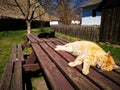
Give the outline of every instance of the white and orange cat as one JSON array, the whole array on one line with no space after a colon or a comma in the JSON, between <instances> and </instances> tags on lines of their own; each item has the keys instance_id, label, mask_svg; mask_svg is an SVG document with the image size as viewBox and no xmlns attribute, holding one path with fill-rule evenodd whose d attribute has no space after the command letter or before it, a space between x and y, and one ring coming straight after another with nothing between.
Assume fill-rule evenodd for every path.
<instances>
[{"instance_id":1,"label":"white and orange cat","mask_svg":"<svg viewBox=\"0 0 120 90\"><path fill-rule=\"evenodd\" d=\"M77 41L69 43L68 43L64 45L57 45L55 49L56 50L63 50L67 52L69 52L78 57L75 60L75 61L68 63L69 66L74 67L77 65L79 65L83 63L83 68L82 70L83 74L87 75L89 72L90 65L91 66L97 66L97 67L102 69L103 70L110 71L119 67L119 66L116 65L111 55L110 56L110 52L106 53L103 49L96 44L90 41Z\"/></svg>"}]
</instances>

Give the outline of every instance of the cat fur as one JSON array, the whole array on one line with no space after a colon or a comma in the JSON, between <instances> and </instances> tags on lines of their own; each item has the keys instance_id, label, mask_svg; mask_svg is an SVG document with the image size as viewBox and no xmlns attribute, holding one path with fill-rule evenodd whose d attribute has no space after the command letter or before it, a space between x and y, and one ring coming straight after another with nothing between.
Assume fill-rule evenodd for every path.
<instances>
[{"instance_id":1,"label":"cat fur","mask_svg":"<svg viewBox=\"0 0 120 90\"><path fill-rule=\"evenodd\" d=\"M90 66L98 66L96 67L103 69L101 70L110 71L114 69L118 68L120 67L116 65L110 53L111 52L107 52L107 53L99 46L95 43L90 41L76 41L74 42L68 43L64 45L57 45L55 49L55 50L59 51L57 50L63 50L67 52L71 53L76 56L78 57L75 59L76 60L67 64L71 67L74 67L78 65L81 65L83 62L83 67L82 71L84 75L90 74L89 73Z\"/></svg>"}]
</instances>

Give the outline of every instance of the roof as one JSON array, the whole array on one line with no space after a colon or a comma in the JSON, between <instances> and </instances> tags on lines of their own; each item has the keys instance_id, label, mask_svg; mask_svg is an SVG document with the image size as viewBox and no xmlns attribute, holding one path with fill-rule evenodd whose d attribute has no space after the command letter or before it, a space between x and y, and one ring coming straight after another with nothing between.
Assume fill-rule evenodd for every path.
<instances>
[{"instance_id":1,"label":"roof","mask_svg":"<svg viewBox=\"0 0 120 90\"><path fill-rule=\"evenodd\" d=\"M105 8L111 8L120 7L120 0L103 0L100 4L95 10L96 11L100 11Z\"/></svg>"},{"instance_id":2,"label":"roof","mask_svg":"<svg viewBox=\"0 0 120 90\"><path fill-rule=\"evenodd\" d=\"M86 3L81 6L82 8L85 7L93 5L98 4L102 2L102 0L88 0Z\"/></svg>"},{"instance_id":3,"label":"roof","mask_svg":"<svg viewBox=\"0 0 120 90\"><path fill-rule=\"evenodd\" d=\"M27 0L0 0L0 18L8 18L21 19L25 19L27 14L28 9L27 8L28 4L27 6ZM34 17L33 15L34 20L40 20L40 17L38 17L39 15L40 13L41 15L41 19L45 21L49 21L49 14L45 12L45 11L38 1L36 4L36 0L30 0L30 4L31 6L29 10L29 14L28 18L30 18L32 14L33 9L34 7L38 6L40 7L35 8ZM44 12L44 15L41 14L43 14ZM16 1L18 2L15 2ZM39 14L38 13L39 11Z\"/></svg>"},{"instance_id":4,"label":"roof","mask_svg":"<svg viewBox=\"0 0 120 90\"><path fill-rule=\"evenodd\" d=\"M99 6L97 7L102 9L103 8L105 8L118 7L120 7L120 0L103 0Z\"/></svg>"},{"instance_id":5,"label":"roof","mask_svg":"<svg viewBox=\"0 0 120 90\"><path fill-rule=\"evenodd\" d=\"M59 21L60 19L54 15L49 15L50 21Z\"/></svg>"}]
</instances>

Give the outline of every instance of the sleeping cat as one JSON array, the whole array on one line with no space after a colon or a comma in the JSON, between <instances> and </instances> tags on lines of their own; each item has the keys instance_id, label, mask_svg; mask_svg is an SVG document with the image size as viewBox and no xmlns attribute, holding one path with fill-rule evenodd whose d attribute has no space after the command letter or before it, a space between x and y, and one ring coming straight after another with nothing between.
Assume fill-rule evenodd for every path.
<instances>
[{"instance_id":1,"label":"sleeping cat","mask_svg":"<svg viewBox=\"0 0 120 90\"><path fill-rule=\"evenodd\" d=\"M90 65L91 66L97 66L97 67L102 69L103 70L110 71L114 69L120 67L116 65L111 55L110 56L110 52L106 53L103 49L96 44L92 42L88 41L75 41L77 42L73 42L63 45L57 45L55 49L56 50L63 50L67 52L69 52L78 57L75 60L75 61L68 63L69 66L74 67L83 63L83 68L82 70L83 74L87 75L89 72Z\"/></svg>"},{"instance_id":2,"label":"sleeping cat","mask_svg":"<svg viewBox=\"0 0 120 90\"><path fill-rule=\"evenodd\" d=\"M46 32L38 34L38 37L41 38L50 38L55 37L55 31L52 31L49 33Z\"/></svg>"}]
</instances>

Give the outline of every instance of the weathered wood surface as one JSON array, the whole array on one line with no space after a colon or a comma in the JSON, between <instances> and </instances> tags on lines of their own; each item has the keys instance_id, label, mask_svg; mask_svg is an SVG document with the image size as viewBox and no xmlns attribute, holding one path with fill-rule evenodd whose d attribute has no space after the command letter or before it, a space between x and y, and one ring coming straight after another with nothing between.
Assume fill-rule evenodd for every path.
<instances>
[{"instance_id":1,"label":"weathered wood surface","mask_svg":"<svg viewBox=\"0 0 120 90\"><path fill-rule=\"evenodd\" d=\"M47 81L52 89L57 90L67 90L80 89L84 90L89 89L89 90L93 89L98 90L103 89L107 90L111 89L118 90L120 89L120 69L114 70L110 72L102 71L98 69L95 67L91 67L90 69L90 73L87 75L86 76L82 74L82 65L80 65L74 68L68 66L68 62L76 60L75 59L75 57L69 53L62 51L56 51L54 50L57 44L62 45L68 42L68 41L63 40L58 38L49 38L45 39L41 38L39 41L35 35L31 35L31 37L35 39L38 42L36 43L31 43L31 45L36 56L39 62L40 66L44 73ZM118 64L119 66L119 63Z\"/></svg>"},{"instance_id":2,"label":"weathered wood surface","mask_svg":"<svg viewBox=\"0 0 120 90\"><path fill-rule=\"evenodd\" d=\"M16 47L16 62L14 62L14 72L13 70L14 75L13 82L13 87L12 85L13 89L13 90L17 90L19 87L19 90L23 90L23 86L22 81L23 83L22 78L22 61L24 61L24 59L22 51L22 46L19 44L17 44Z\"/></svg>"},{"instance_id":3,"label":"weathered wood surface","mask_svg":"<svg viewBox=\"0 0 120 90\"><path fill-rule=\"evenodd\" d=\"M27 71L33 71L40 70L40 67L38 63L34 63L36 64L27 64L23 65L24 70Z\"/></svg>"},{"instance_id":4,"label":"weathered wood surface","mask_svg":"<svg viewBox=\"0 0 120 90\"><path fill-rule=\"evenodd\" d=\"M99 37L100 41L106 42L110 42L111 43L120 45L120 5L119 7L109 8L104 8L102 11L101 21L100 36Z\"/></svg>"},{"instance_id":5,"label":"weathered wood surface","mask_svg":"<svg viewBox=\"0 0 120 90\"><path fill-rule=\"evenodd\" d=\"M35 43L42 42L40 43L45 42L51 42L52 40L52 42L56 41L60 41L61 39L55 38L38 38L36 34L26 34L27 40L31 42L29 43ZM65 39L64 41L66 41ZM62 39L62 40L63 40L64 39Z\"/></svg>"},{"instance_id":6,"label":"weathered wood surface","mask_svg":"<svg viewBox=\"0 0 120 90\"><path fill-rule=\"evenodd\" d=\"M5 68L4 71L0 85L0 90L19 90L17 89L22 90L23 90L22 79L22 61L24 60L22 52L22 46L20 44L16 44L14 45L13 45L11 57L10 61L7 63Z\"/></svg>"},{"instance_id":7,"label":"weathered wood surface","mask_svg":"<svg viewBox=\"0 0 120 90\"><path fill-rule=\"evenodd\" d=\"M6 65L5 70L4 68L4 73L3 73L0 85L0 90L10 90L11 81L12 77L13 66L13 62L8 62Z\"/></svg>"},{"instance_id":8,"label":"weathered wood surface","mask_svg":"<svg viewBox=\"0 0 120 90\"><path fill-rule=\"evenodd\" d=\"M36 53L36 55L40 63L41 68L43 69L47 79L48 79L48 81L50 85L53 90L61 90L59 89L64 90L62 89L67 90L73 90L73 88L70 84L62 74L53 62L51 62L51 60L48 56L42 49L38 44L34 44L34 42L32 45L34 50Z\"/></svg>"}]
</instances>

